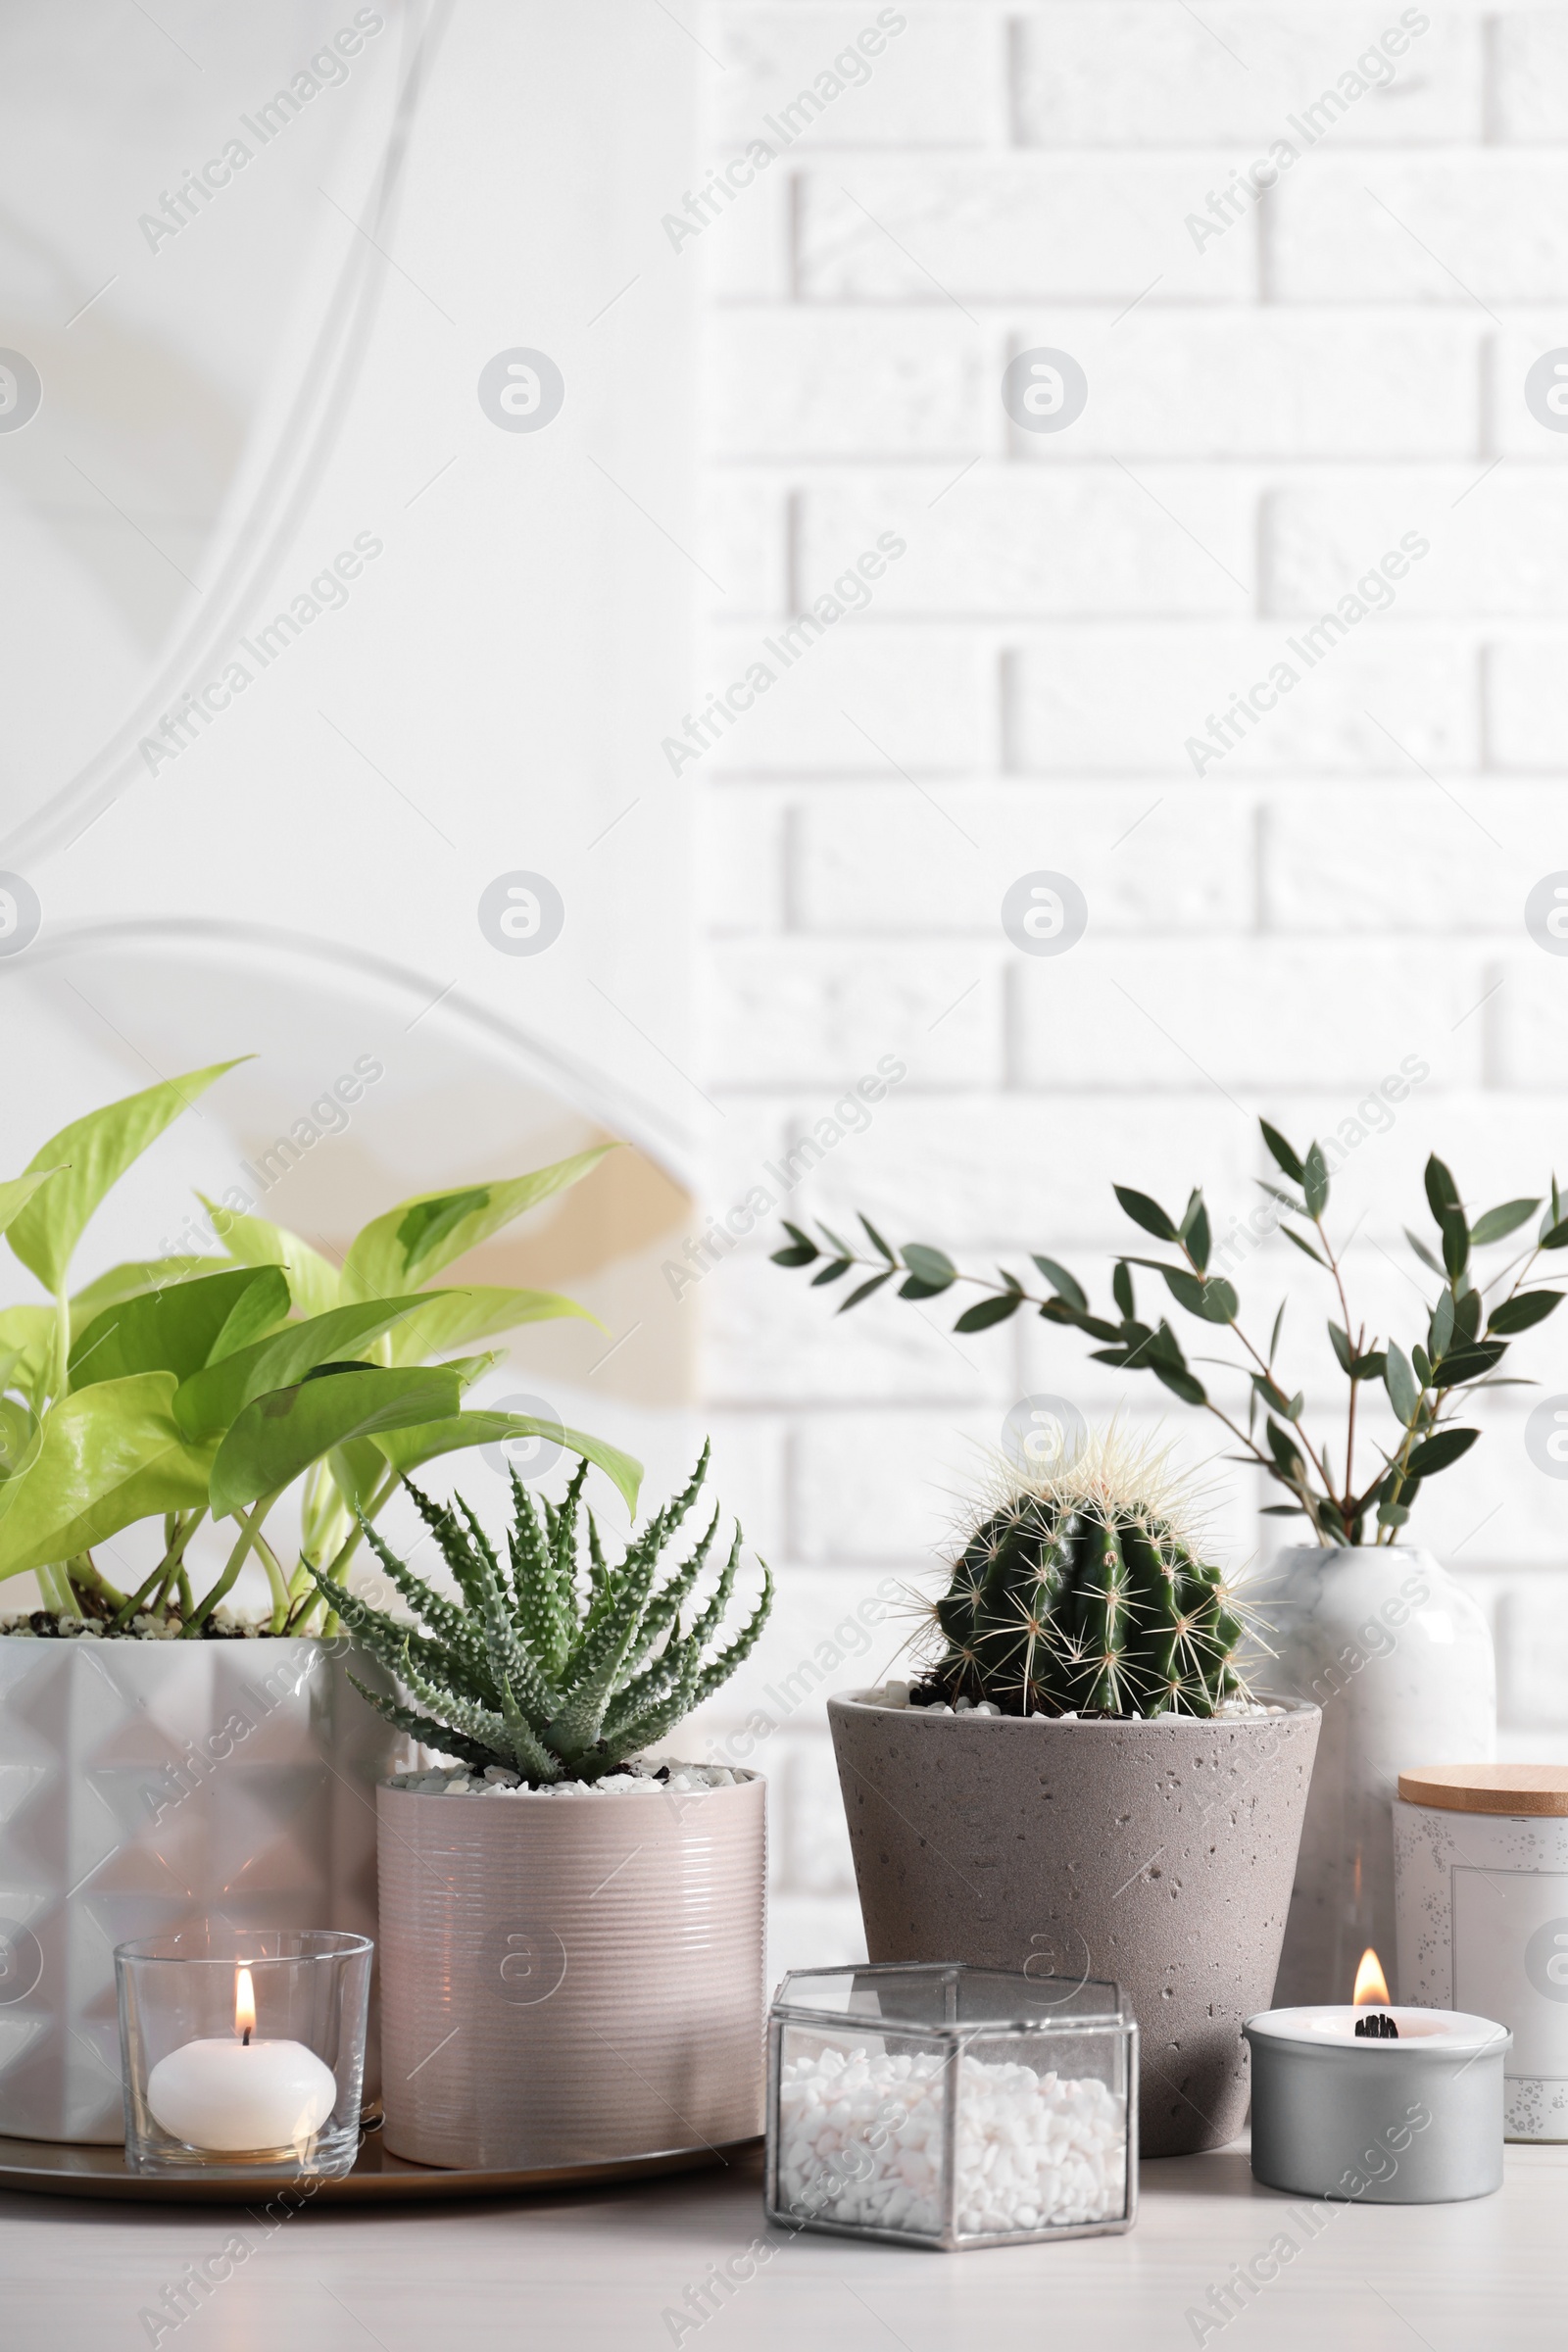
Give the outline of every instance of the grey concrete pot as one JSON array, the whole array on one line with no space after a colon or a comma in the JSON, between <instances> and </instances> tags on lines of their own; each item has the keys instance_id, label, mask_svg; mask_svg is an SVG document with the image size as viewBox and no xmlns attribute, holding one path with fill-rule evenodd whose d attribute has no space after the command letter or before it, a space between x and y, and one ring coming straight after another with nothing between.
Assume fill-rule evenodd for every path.
<instances>
[{"instance_id":1,"label":"grey concrete pot","mask_svg":"<svg viewBox=\"0 0 1568 2352\"><path fill-rule=\"evenodd\" d=\"M1149 1722L950 1716L877 1706L853 1693L827 1702L871 1961L956 1960L1046 1975L1117 1980L1127 1990L1142 2031L1141 2144L1144 2155L1183 2154L1226 2144L1242 2131L1250 2089L1242 2022L1270 2006L1321 1716L1316 1705L1283 1701L1284 1714L1211 1723L1175 1715Z\"/></svg>"},{"instance_id":2,"label":"grey concrete pot","mask_svg":"<svg viewBox=\"0 0 1568 2352\"><path fill-rule=\"evenodd\" d=\"M378 1790L385 2144L394 2155L440 2167L548 2168L746 2140L760 2132L763 2074L763 1914L765 1880L765 1784L757 1778L679 1795L619 1791L504 1797L427 1794L384 1786Z\"/></svg>"}]
</instances>

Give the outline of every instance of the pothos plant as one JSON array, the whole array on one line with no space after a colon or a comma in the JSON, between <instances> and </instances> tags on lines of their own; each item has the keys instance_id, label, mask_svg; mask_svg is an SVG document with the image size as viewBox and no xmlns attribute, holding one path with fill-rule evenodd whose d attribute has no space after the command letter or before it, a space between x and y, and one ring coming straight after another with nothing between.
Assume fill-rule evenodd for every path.
<instances>
[{"instance_id":1,"label":"pothos plant","mask_svg":"<svg viewBox=\"0 0 1568 2352\"><path fill-rule=\"evenodd\" d=\"M464 1393L498 1355L457 1352L517 1324L588 1311L557 1293L486 1286L430 1287L443 1269L525 1211L588 1174L608 1146L516 1178L411 1198L380 1214L357 1235L338 1267L286 1228L207 1204L227 1256L160 1257L121 1264L74 1292L70 1269L78 1242L100 1202L140 1155L233 1061L174 1078L88 1114L50 1138L21 1176L0 1187L0 1233L49 1297L0 1310L0 1581L33 1571L47 1609L118 1632L151 1618L154 1630L201 1636L253 1551L270 1580L271 1633L304 1631L345 1576L363 1535L409 1472L442 1454L521 1435L545 1435L606 1471L634 1510L641 1466L604 1441L526 1415L463 1408ZM147 1521L162 1524L156 1566L137 1583L116 1581L96 1552L121 1559L113 1539ZM193 1592L187 1555L197 1528L207 1519L233 1523L232 1548L209 1590ZM280 1560L265 1524L283 1494L303 1480L301 1555L291 1569Z\"/></svg>"},{"instance_id":2,"label":"pothos plant","mask_svg":"<svg viewBox=\"0 0 1568 2352\"><path fill-rule=\"evenodd\" d=\"M1455 1417L1482 1389L1524 1384L1498 1375L1509 1342L1554 1311L1565 1272L1540 1268L1543 1255L1568 1249L1568 1223L1554 1177L1547 1196L1514 1199L1471 1218L1448 1167L1434 1155L1425 1164L1425 1194L1437 1234L1433 1243L1406 1229L1409 1247L1439 1285L1419 1336L1405 1344L1372 1335L1349 1307L1342 1256L1325 1225L1331 1176L1319 1143L1299 1154L1268 1121L1259 1121L1263 1141L1285 1184L1259 1180L1278 1211L1278 1230L1324 1272L1343 1319L1328 1318L1328 1335L1348 1391L1342 1449L1334 1449L1306 1427L1304 1396L1276 1365L1286 1306L1280 1304L1265 1346L1244 1327L1239 1291L1227 1276L1211 1269L1214 1248L1204 1196L1195 1188L1179 1220L1144 1192L1113 1186L1125 1215L1171 1253L1161 1258L1120 1252L1110 1280L1114 1312L1099 1314L1076 1278L1050 1255L1030 1253L1045 1293L1003 1268L996 1279L961 1272L943 1250L920 1243L894 1250L862 1213L870 1255L820 1224L821 1245L786 1220L791 1245L772 1254L787 1269L818 1265L812 1285L832 1285L858 1269L870 1270L840 1305L854 1308L902 1274L899 1297L921 1301L967 1283L988 1294L958 1314L956 1333L977 1333L1027 1308L1096 1339L1093 1359L1124 1370L1150 1372L1185 1403L1211 1413L1291 1500L1263 1507L1275 1515L1305 1515L1323 1544L1391 1544L1407 1521L1423 1482L1466 1453L1481 1433ZM1139 1317L1133 1268L1152 1271L1184 1315L1229 1333L1240 1358L1198 1357L1241 1372L1250 1387L1245 1426L1208 1392L1166 1319ZM1356 1462L1358 1400L1369 1382L1384 1391L1397 1429L1392 1445L1370 1444L1376 1466ZM1536 1219L1535 1239L1480 1271L1480 1255L1498 1250Z\"/></svg>"}]
</instances>

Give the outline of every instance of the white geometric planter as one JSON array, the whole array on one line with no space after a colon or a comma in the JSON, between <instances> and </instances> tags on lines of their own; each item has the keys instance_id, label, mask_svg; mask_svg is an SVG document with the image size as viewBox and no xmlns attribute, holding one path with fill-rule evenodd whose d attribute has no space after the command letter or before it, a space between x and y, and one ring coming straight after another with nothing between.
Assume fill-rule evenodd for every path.
<instances>
[{"instance_id":1,"label":"white geometric planter","mask_svg":"<svg viewBox=\"0 0 1568 2352\"><path fill-rule=\"evenodd\" d=\"M172 1931L208 1913L236 1926L323 1927L376 1934L375 1783L398 1768L410 1744L351 1689L348 1665L370 1687L385 1679L343 1639L132 1642L0 1638L0 2134L111 2144L123 2136L113 1949L119 1941Z\"/></svg>"}]
</instances>

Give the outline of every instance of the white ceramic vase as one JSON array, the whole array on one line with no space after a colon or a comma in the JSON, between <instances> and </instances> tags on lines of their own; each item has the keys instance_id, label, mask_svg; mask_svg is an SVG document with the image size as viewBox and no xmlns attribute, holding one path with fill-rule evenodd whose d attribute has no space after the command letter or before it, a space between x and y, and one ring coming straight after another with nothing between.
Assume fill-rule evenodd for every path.
<instances>
[{"instance_id":1,"label":"white ceramic vase","mask_svg":"<svg viewBox=\"0 0 1568 2352\"><path fill-rule=\"evenodd\" d=\"M1396 1914L1393 1819L1398 1771L1431 1764L1491 1761L1495 1754L1495 1673L1491 1632L1479 1605L1428 1552L1411 1546L1290 1547L1280 1553L1259 1599L1277 1660L1266 1672L1270 1687L1319 1703L1322 1720L1274 2004L1281 2007L1348 2001L1360 1956L1369 1945L1378 1951L1386 1974L1396 1966Z\"/></svg>"},{"instance_id":2,"label":"white ceramic vase","mask_svg":"<svg viewBox=\"0 0 1568 2352\"><path fill-rule=\"evenodd\" d=\"M367 1684L383 1678L342 1639L134 1642L0 1638L0 2135L107 2144L124 2136L113 1947L122 1941L172 1931L205 1913L234 1925L376 1931L374 1783L397 1767L409 1743L367 1705L346 1679L350 1664Z\"/></svg>"}]
</instances>

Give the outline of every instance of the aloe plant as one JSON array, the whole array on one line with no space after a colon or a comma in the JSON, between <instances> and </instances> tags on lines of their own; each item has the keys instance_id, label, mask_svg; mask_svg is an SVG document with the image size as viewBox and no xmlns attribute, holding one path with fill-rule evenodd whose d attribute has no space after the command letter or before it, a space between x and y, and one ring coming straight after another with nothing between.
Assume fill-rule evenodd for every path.
<instances>
[{"instance_id":1,"label":"aloe plant","mask_svg":"<svg viewBox=\"0 0 1568 2352\"><path fill-rule=\"evenodd\" d=\"M692 1479L630 1540L613 1565L607 1559L593 1514L581 1501L587 1463L578 1464L561 1506L536 1499L513 1472L507 1570L474 1512L460 1496L451 1507L436 1504L410 1483L410 1491L457 1586L458 1600L437 1592L399 1558L367 1521L363 1531L418 1628L334 1587L320 1570L317 1579L357 1642L400 1682L413 1703L356 1685L382 1716L417 1740L477 1769L506 1768L529 1785L595 1780L662 1738L727 1680L753 1648L770 1610L774 1583L764 1562L761 1593L731 1641L716 1647L733 1593L744 1541L738 1522L712 1592L701 1603L694 1597L719 1530L719 1507L682 1564L666 1566L662 1556L702 1490L710 1457L706 1443Z\"/></svg>"},{"instance_id":2,"label":"aloe plant","mask_svg":"<svg viewBox=\"0 0 1568 2352\"><path fill-rule=\"evenodd\" d=\"M254 1550L270 1581L272 1631L300 1630L322 1605L316 1570L336 1589L362 1538L409 1471L453 1450L541 1433L605 1469L634 1510L640 1466L604 1441L527 1416L463 1408L464 1393L498 1356L452 1352L524 1321L587 1311L556 1293L476 1286L429 1288L443 1268L527 1209L588 1174L604 1153L593 1150L519 1178L405 1200L365 1226L337 1270L300 1238L258 1218L216 1212L228 1254L132 1260L73 1293L69 1272L79 1239L112 1187L192 1101L236 1064L226 1061L160 1084L75 1120L42 1147L24 1175L0 1186L0 1232L48 1298L0 1310L0 1580L34 1571L47 1608L120 1629L143 1613L197 1637ZM94 1554L123 1530L162 1520L159 1562L134 1591L114 1583ZM207 1517L234 1522L234 1544L218 1579L200 1597L191 1592L187 1547ZM282 1494L305 1479L302 1556L291 1572L280 1561L264 1526Z\"/></svg>"},{"instance_id":3,"label":"aloe plant","mask_svg":"<svg viewBox=\"0 0 1568 2352\"><path fill-rule=\"evenodd\" d=\"M1263 1141L1284 1184L1261 1180L1278 1230L1329 1279L1342 1319L1328 1317L1328 1335L1348 1391L1342 1450L1336 1454L1306 1427L1304 1394L1276 1366L1285 1309L1279 1305L1266 1345L1244 1326L1238 1288L1218 1267L1239 1254L1235 1224L1216 1246L1201 1190L1194 1189L1179 1220L1142 1191L1112 1187L1126 1216L1173 1254L1157 1258L1118 1252L1111 1279L1113 1313L1098 1312L1077 1278L1052 1256L1031 1253L1046 1292L1004 1268L997 1278L962 1273L944 1250L921 1243L894 1249L862 1214L869 1254L819 1224L820 1243L786 1220L790 1242L771 1261L788 1269L816 1266L812 1285L833 1285L857 1269L865 1274L840 1304L853 1309L901 1275L899 1297L919 1302L964 1282L988 1294L958 1314L956 1333L978 1333L1026 1308L1096 1339L1094 1359L1127 1371L1148 1371L1184 1403L1209 1412L1291 1500L1263 1507L1270 1515L1305 1516L1321 1544L1389 1544L1408 1521L1423 1482L1464 1456L1481 1433L1452 1419L1457 1408L1480 1390L1521 1384L1498 1374L1510 1342L1554 1312L1565 1276L1541 1260L1568 1248L1568 1216L1554 1177L1544 1196L1512 1199L1472 1217L1449 1167L1434 1154L1426 1162L1424 1187L1436 1233L1435 1244L1405 1229L1414 1255L1440 1286L1408 1346L1371 1334L1350 1309L1342 1255L1324 1224L1332 1184L1326 1154L1316 1141L1301 1154L1267 1121L1259 1121ZM1240 1357L1215 1359L1245 1377L1250 1391L1245 1425L1211 1396L1166 1319L1139 1315L1133 1269L1152 1270L1182 1313L1228 1334ZM1356 1468L1358 1401L1368 1384L1384 1391L1396 1429L1392 1446L1373 1443L1377 1466ZM1478 1255L1500 1248L1536 1219L1535 1239L1482 1272Z\"/></svg>"}]
</instances>

